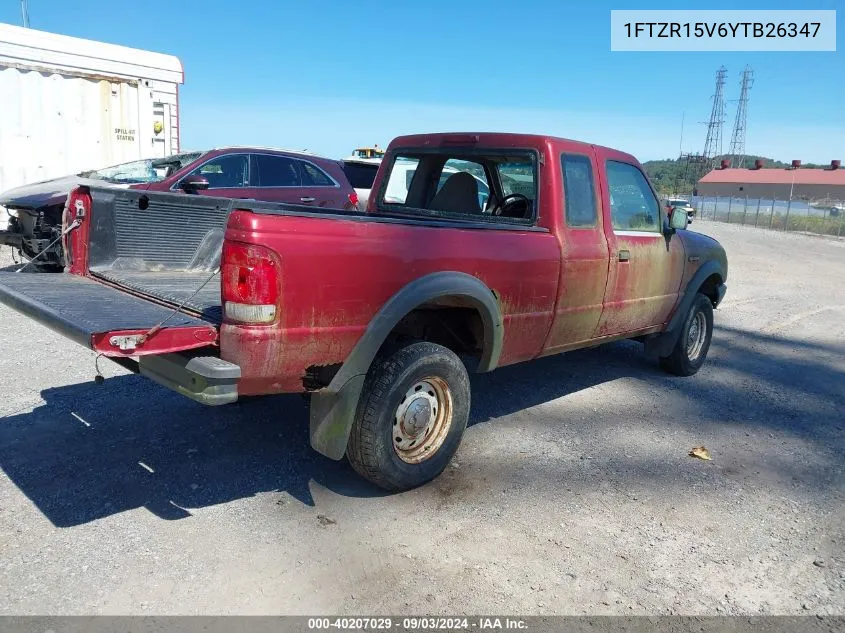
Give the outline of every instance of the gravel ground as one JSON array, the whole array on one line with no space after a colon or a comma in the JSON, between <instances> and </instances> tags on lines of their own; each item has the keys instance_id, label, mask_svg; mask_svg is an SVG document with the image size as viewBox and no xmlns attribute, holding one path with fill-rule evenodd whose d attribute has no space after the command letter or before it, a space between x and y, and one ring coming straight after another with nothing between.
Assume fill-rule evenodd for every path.
<instances>
[{"instance_id":1,"label":"gravel ground","mask_svg":"<svg viewBox=\"0 0 845 633\"><path fill-rule=\"evenodd\" d=\"M204 408L104 362L105 384L96 386L93 354L0 306L0 613L11 614L406 614L410 613L617 614L845 614L845 243L699 221L693 228L718 237L730 253L729 293L717 315L709 361L697 376L685 379L666 376L632 343L613 344L474 376L472 421L455 463L436 482L415 491L387 496L358 479L346 463L326 460L308 448L306 408L298 395L254 400L218 409ZM713 462L689 458L688 450L703 444L711 451Z\"/></svg>"}]
</instances>

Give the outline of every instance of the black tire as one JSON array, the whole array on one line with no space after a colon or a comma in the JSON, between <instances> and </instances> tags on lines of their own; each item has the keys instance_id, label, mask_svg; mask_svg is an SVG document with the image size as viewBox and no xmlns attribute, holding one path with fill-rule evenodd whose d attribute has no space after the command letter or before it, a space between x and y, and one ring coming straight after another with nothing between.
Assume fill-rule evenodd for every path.
<instances>
[{"instance_id":1,"label":"black tire","mask_svg":"<svg viewBox=\"0 0 845 633\"><path fill-rule=\"evenodd\" d=\"M690 376L696 373L704 363L711 343L713 327L713 308L711 300L705 295L698 293L695 298L684 321L680 334L674 348L668 356L660 358L660 365L666 371L677 376ZM702 325L703 320L703 337L697 345L690 345L691 330L696 322L696 331L700 330ZM698 340L694 330L692 334L694 339ZM692 356L690 352L695 352Z\"/></svg>"},{"instance_id":2,"label":"black tire","mask_svg":"<svg viewBox=\"0 0 845 633\"><path fill-rule=\"evenodd\" d=\"M470 407L470 386L467 371L460 359L448 348L428 342L415 342L374 360L366 378L347 445L347 459L359 474L379 487L391 491L401 491L417 487L431 481L444 470L459 447L468 419ZM426 451L418 463L410 463L401 457L394 441L397 434L393 429L398 423L397 409L408 401L414 401L415 395L408 399L408 391L426 380L433 379L438 383L437 397L441 394L442 384L446 384L451 415L450 423L439 434L436 427L419 442L423 445L437 436L440 443L430 455ZM435 397L436 405L421 404L425 411L436 411L440 401ZM412 450L421 450L419 445Z\"/></svg>"}]
</instances>

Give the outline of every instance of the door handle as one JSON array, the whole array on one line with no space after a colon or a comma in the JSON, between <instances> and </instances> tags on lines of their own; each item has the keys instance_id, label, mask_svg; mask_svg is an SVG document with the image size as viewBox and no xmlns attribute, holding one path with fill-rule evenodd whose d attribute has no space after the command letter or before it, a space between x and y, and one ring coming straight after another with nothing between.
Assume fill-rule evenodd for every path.
<instances>
[{"instance_id":1,"label":"door handle","mask_svg":"<svg viewBox=\"0 0 845 633\"><path fill-rule=\"evenodd\" d=\"M300 200L304 203L310 203L315 201L315 198L313 197L301 197Z\"/></svg>"},{"instance_id":2,"label":"door handle","mask_svg":"<svg viewBox=\"0 0 845 633\"><path fill-rule=\"evenodd\" d=\"M630 260L630 252L627 250L620 250L618 254L618 258L620 262L626 262Z\"/></svg>"}]
</instances>

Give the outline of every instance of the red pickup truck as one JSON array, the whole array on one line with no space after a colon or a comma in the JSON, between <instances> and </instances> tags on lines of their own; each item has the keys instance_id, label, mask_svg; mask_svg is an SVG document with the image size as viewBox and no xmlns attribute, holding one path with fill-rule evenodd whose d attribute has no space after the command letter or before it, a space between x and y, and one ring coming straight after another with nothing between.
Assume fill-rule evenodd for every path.
<instances>
[{"instance_id":1,"label":"red pickup truck","mask_svg":"<svg viewBox=\"0 0 845 633\"><path fill-rule=\"evenodd\" d=\"M458 447L471 409L469 371L488 372L498 367L618 339L638 339L669 373L692 376L703 364L712 338L713 312L724 296L728 269L725 251L715 240L688 230L686 214L668 215L636 159L618 150L547 136L480 133L397 137L388 147L365 212L99 187L79 187L69 196L64 213L66 273L51 275L0 273L0 301L130 369L202 403L219 406L248 395L299 392L310 394L310 438L314 449L335 460L346 456L356 471L382 488L399 491L423 484L441 473Z\"/></svg>"}]
</instances>

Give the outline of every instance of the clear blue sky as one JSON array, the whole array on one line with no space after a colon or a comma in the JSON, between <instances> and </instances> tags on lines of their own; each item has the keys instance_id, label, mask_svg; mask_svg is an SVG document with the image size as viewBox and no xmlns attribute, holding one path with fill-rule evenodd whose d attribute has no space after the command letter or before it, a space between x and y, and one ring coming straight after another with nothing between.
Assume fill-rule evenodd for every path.
<instances>
[{"instance_id":1,"label":"clear blue sky","mask_svg":"<svg viewBox=\"0 0 845 633\"><path fill-rule=\"evenodd\" d=\"M738 97L740 72L747 63L756 71L748 114L747 151L777 158L821 162L845 157L845 7L840 0L814 0L811 9L838 9L838 44L836 53L640 53L610 52L610 8L637 8L631 3L590 2L469 0L410 2L387 0L325 0L321 2L226 0L147 2L104 0L29 0L31 27L176 55L183 61L186 82L181 91L183 149L240 143L305 148L339 158L360 144L386 144L397 134L428 131L479 130L541 132L611 145L635 154L643 160L677 156L682 115L685 119L684 151L700 151L717 67L728 67L727 99ZM774 0L737 3L716 0L705 8L794 9L804 4ZM21 24L19 0L0 0L0 22ZM637 4L646 9L704 8L696 2L652 0ZM724 148L727 152L735 105L729 102Z\"/></svg>"}]
</instances>

